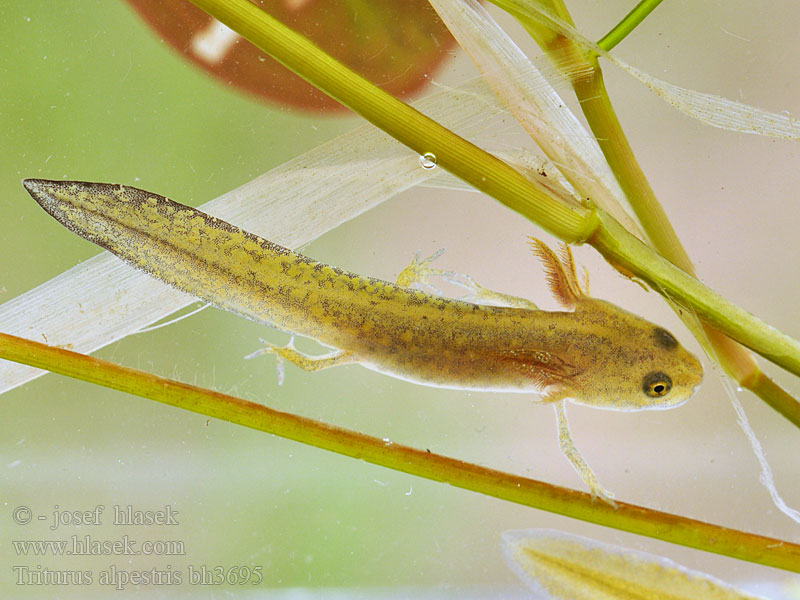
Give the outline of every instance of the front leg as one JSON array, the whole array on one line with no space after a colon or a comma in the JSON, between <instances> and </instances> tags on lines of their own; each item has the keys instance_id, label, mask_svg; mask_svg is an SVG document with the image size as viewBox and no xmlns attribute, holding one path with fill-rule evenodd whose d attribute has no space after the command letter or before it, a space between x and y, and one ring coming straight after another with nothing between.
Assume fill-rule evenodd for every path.
<instances>
[{"instance_id":1,"label":"front leg","mask_svg":"<svg viewBox=\"0 0 800 600\"><path fill-rule=\"evenodd\" d=\"M616 505L613 500L614 494L601 486L592 470L576 446L570 434L565 407L566 401L562 399L553 403L556 415L560 449L589 488L593 497L598 497L616 509Z\"/></svg>"},{"instance_id":2,"label":"front leg","mask_svg":"<svg viewBox=\"0 0 800 600\"><path fill-rule=\"evenodd\" d=\"M426 258L422 258L421 251L417 251L410 264L401 271L396 280L396 285L407 288L418 287L416 288L428 287L432 289L436 294L441 295L439 291L430 281L430 277L441 277L448 278L456 275L455 273L431 267L430 264L441 256L444 252L444 248L442 248Z\"/></svg>"},{"instance_id":3,"label":"front leg","mask_svg":"<svg viewBox=\"0 0 800 600\"><path fill-rule=\"evenodd\" d=\"M467 295L458 299L478 304L498 306L506 306L534 310L538 309L534 303L526 299L491 290L475 282L469 275L461 274L431 267L430 264L443 254L445 249L441 249L429 257L422 259L419 251L414 257L411 262L400 274L397 279L396 284L402 287L429 287L438 295L442 294L430 281L430 277L440 277L452 284L467 290Z\"/></svg>"},{"instance_id":4,"label":"front leg","mask_svg":"<svg viewBox=\"0 0 800 600\"><path fill-rule=\"evenodd\" d=\"M264 347L252 353L244 358L250 359L263 354L274 354L276 358L276 363L278 374L278 384L282 385L284 377L284 359L288 361L307 372L312 372L336 366L358 362L356 355L352 352L341 350L334 350L326 355L312 356L299 352L294 346L294 337L293 335L288 344L282 348L262 339Z\"/></svg>"}]
</instances>

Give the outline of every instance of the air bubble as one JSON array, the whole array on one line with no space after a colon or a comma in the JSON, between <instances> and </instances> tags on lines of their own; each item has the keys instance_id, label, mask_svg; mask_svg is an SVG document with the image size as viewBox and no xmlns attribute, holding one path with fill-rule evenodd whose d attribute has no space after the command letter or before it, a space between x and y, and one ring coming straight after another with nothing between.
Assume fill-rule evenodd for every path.
<instances>
[{"instance_id":1,"label":"air bubble","mask_svg":"<svg viewBox=\"0 0 800 600\"><path fill-rule=\"evenodd\" d=\"M437 160L436 156L432 153L428 152L420 156L419 159L420 166L424 169L429 170L434 169L437 165Z\"/></svg>"}]
</instances>

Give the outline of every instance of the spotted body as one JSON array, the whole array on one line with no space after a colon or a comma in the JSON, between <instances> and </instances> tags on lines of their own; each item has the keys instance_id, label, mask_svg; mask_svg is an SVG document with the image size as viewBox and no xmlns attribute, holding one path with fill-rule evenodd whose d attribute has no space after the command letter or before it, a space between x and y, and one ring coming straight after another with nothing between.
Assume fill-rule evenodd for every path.
<instances>
[{"instance_id":1,"label":"spotted body","mask_svg":"<svg viewBox=\"0 0 800 600\"><path fill-rule=\"evenodd\" d=\"M674 407L688 399L702 380L702 369L698 361L665 330L607 302L589 297L578 282L572 257L566 246L560 257L537 239L531 245L545 266L550 288L566 311L543 311L520 299L517 306L490 306L440 297L397 284L349 273L303 256L201 212L152 193L120 185L27 179L23 184L40 205L66 227L161 280L217 306L288 331L313 338L337 351L320 359L307 358L291 348L269 350L311 371L353 361L396 377L430 385L463 389L539 393L544 400L554 402L567 398L592 406L622 410Z\"/></svg>"}]
</instances>

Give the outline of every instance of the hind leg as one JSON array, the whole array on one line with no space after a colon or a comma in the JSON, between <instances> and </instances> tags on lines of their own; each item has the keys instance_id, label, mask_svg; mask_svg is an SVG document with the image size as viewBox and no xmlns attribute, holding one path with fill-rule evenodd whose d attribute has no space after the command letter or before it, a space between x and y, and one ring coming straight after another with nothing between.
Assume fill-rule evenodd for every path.
<instances>
[{"instance_id":1,"label":"hind leg","mask_svg":"<svg viewBox=\"0 0 800 600\"><path fill-rule=\"evenodd\" d=\"M319 356L313 356L302 353L294 348L294 337L292 337L287 345L282 347L277 346L262 339L264 347L245 357L247 360L265 354L274 354L277 360L278 380L279 385L283 384L284 374L284 359L307 372L313 372L336 366L358 362L357 358L354 353L341 350L335 350L328 354Z\"/></svg>"}]
</instances>

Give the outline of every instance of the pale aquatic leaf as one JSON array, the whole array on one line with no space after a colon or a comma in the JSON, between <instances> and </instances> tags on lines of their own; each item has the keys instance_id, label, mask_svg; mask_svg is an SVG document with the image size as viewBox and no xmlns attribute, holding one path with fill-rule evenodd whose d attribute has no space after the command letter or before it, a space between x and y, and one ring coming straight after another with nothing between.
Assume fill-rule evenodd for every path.
<instances>
[{"instance_id":1,"label":"pale aquatic leaf","mask_svg":"<svg viewBox=\"0 0 800 600\"><path fill-rule=\"evenodd\" d=\"M560 600L757 600L761 597L749 594L706 574L688 569L666 558L599 542L584 537L570 535L559 531L543 529L504 532L503 537L503 552L508 564L530 589L537 593L537 598Z\"/></svg>"},{"instance_id":2,"label":"pale aquatic leaf","mask_svg":"<svg viewBox=\"0 0 800 600\"><path fill-rule=\"evenodd\" d=\"M562 175L570 183L578 198L591 198L594 203L611 213L631 231L638 232L638 228L622 207L625 198L597 143L540 71L477 0L431 0L432 5L484 77L487 83Z\"/></svg>"},{"instance_id":3,"label":"pale aquatic leaf","mask_svg":"<svg viewBox=\"0 0 800 600\"><path fill-rule=\"evenodd\" d=\"M523 0L502 0L499 4L517 14L530 18L571 39L586 49L604 57L644 84L660 97L681 112L708 125L737 132L787 139L800 139L800 127L791 115L771 112L715 95L683 88L651 76L621 60L611 53L605 51L562 20L552 15L535 2Z\"/></svg>"}]
</instances>

